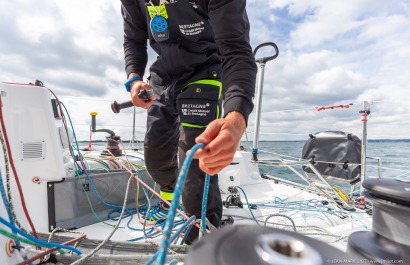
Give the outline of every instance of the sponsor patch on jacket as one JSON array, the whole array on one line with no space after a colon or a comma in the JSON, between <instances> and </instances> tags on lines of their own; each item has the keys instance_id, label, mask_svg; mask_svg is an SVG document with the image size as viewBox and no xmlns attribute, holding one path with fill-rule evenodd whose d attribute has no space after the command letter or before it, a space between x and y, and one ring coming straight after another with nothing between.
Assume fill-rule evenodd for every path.
<instances>
[{"instance_id":1,"label":"sponsor patch on jacket","mask_svg":"<svg viewBox=\"0 0 410 265\"><path fill-rule=\"evenodd\" d=\"M205 28L204 26L204 22L202 21L199 22L190 24L179 25L180 32L183 34L188 36L197 35L203 32Z\"/></svg>"}]
</instances>

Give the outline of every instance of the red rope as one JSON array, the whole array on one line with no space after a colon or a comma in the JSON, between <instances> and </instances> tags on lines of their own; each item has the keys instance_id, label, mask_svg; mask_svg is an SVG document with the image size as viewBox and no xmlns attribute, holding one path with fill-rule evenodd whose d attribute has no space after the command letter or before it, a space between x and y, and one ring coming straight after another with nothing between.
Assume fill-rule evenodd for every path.
<instances>
[{"instance_id":1,"label":"red rope","mask_svg":"<svg viewBox=\"0 0 410 265\"><path fill-rule=\"evenodd\" d=\"M92 146L92 131L90 128L90 134L88 146L88 149L91 150Z\"/></svg>"},{"instance_id":2,"label":"red rope","mask_svg":"<svg viewBox=\"0 0 410 265\"><path fill-rule=\"evenodd\" d=\"M7 152L9 156L9 161L11 165L16 182L18 189L23 209L23 210L31 228L34 237L38 238L37 233L30 217L29 213L28 213L25 201L21 186L17 172L15 168L14 163L12 156L7 133L6 128L4 122L3 114L2 110L3 106L2 102L2 98L0 96L0 119L1 125L4 135L7 148Z\"/></svg>"},{"instance_id":3,"label":"red rope","mask_svg":"<svg viewBox=\"0 0 410 265\"><path fill-rule=\"evenodd\" d=\"M47 250L22 262L21 262L16 265L25 265L30 263L38 259L42 258L47 255L57 250L58 249L57 247L53 247L53 248ZM86 237L86 235L84 234L78 237L62 243L64 245L68 245L79 241Z\"/></svg>"}]
</instances>

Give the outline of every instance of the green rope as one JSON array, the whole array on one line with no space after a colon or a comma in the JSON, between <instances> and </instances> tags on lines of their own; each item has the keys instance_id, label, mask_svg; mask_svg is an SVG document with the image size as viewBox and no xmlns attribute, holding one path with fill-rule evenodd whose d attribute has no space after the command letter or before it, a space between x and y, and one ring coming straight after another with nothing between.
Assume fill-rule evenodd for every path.
<instances>
[{"instance_id":1,"label":"green rope","mask_svg":"<svg viewBox=\"0 0 410 265\"><path fill-rule=\"evenodd\" d=\"M83 191L84 196L85 195L88 202L90 208L93 214L99 222L101 222L106 225L111 227L115 227L115 225L111 224L108 223L102 220L95 212L90 199L87 193L87 192L81 182L81 180L79 176L77 174L76 176L78 180L78 184L79 183ZM121 229L125 229L125 227L118 227Z\"/></svg>"},{"instance_id":2,"label":"green rope","mask_svg":"<svg viewBox=\"0 0 410 265\"><path fill-rule=\"evenodd\" d=\"M22 242L27 244L35 246L44 247L43 245L30 241L30 240L23 237L18 236L5 230L1 228L0 229L0 234L1 234L16 241ZM67 254L67 252L62 249L57 250L62 254Z\"/></svg>"}]
</instances>

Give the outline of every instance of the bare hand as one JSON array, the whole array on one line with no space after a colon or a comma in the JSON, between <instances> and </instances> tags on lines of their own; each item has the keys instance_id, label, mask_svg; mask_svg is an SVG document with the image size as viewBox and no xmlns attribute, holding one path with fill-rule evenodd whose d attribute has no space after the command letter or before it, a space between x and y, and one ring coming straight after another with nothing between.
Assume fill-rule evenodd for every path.
<instances>
[{"instance_id":1,"label":"bare hand","mask_svg":"<svg viewBox=\"0 0 410 265\"><path fill-rule=\"evenodd\" d=\"M196 143L201 143L205 144L204 149L199 149L193 157L199 159L199 165L202 170L212 176L216 174L231 163L235 154L237 147L242 136L246 129L245 117L239 112L230 112L225 118L217 119L209 124L204 132L196 138Z\"/></svg>"},{"instance_id":2,"label":"bare hand","mask_svg":"<svg viewBox=\"0 0 410 265\"><path fill-rule=\"evenodd\" d=\"M138 95L143 89L148 90L150 90L151 89L149 85L147 83L138 80L131 83L130 90L132 102L134 105L135 106L147 109L152 105L152 101L155 99L155 95L154 95L150 97L148 102L146 102L142 99L138 97Z\"/></svg>"}]
</instances>

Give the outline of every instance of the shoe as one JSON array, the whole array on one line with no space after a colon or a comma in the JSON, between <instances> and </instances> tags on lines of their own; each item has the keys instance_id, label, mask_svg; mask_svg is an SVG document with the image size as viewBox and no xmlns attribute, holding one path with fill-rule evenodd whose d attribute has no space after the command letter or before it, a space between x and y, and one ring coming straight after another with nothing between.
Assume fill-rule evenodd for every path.
<instances>
[{"instance_id":1,"label":"shoe","mask_svg":"<svg viewBox=\"0 0 410 265\"><path fill-rule=\"evenodd\" d=\"M141 223L144 223L145 219L147 224L154 224L157 222L166 220L168 214L168 210L166 210L162 207L162 203L160 202L155 206L153 206L151 207L149 212L142 216L143 221L142 219Z\"/></svg>"}]
</instances>

